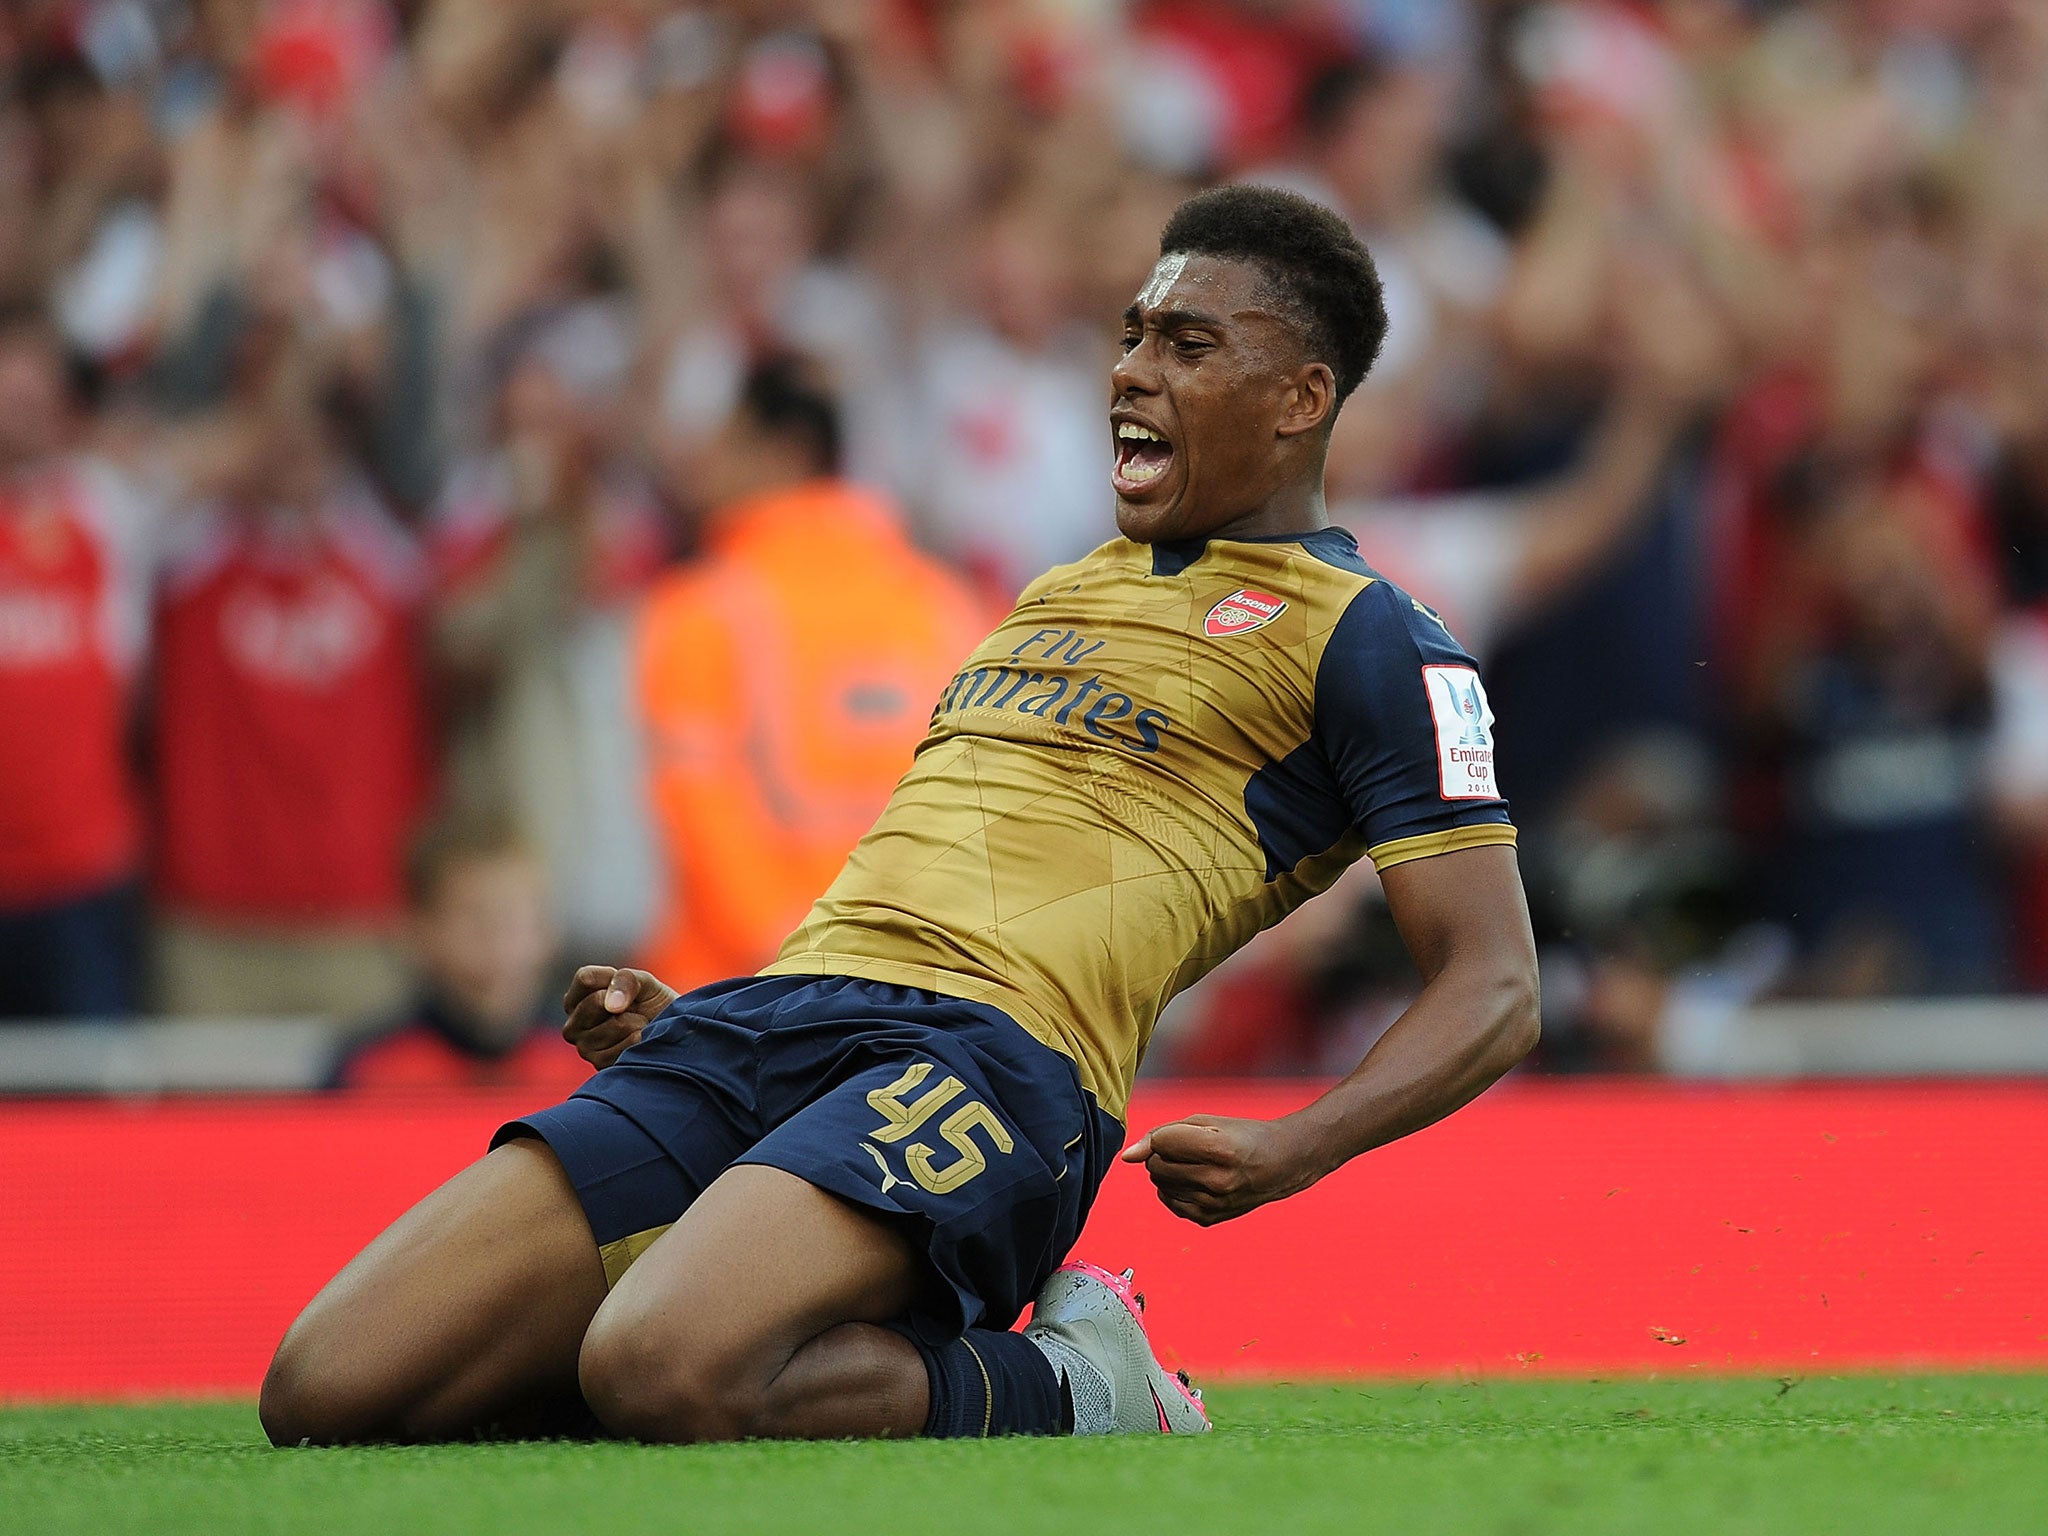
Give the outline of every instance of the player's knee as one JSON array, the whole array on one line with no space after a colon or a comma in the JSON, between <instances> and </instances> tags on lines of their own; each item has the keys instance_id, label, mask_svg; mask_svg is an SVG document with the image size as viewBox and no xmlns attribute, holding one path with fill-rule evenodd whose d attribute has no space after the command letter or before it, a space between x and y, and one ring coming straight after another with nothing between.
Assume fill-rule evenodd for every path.
<instances>
[{"instance_id":1,"label":"player's knee","mask_svg":"<svg viewBox=\"0 0 2048 1536\"><path fill-rule=\"evenodd\" d=\"M263 1380L259 1397L259 1419L272 1445L283 1447L311 1443L330 1443L343 1436L336 1432L342 1428L332 1410L339 1405L336 1399L322 1392L322 1380L330 1375L322 1367L320 1348L302 1338L302 1327L296 1325L277 1349Z\"/></svg>"},{"instance_id":2,"label":"player's knee","mask_svg":"<svg viewBox=\"0 0 2048 1536\"><path fill-rule=\"evenodd\" d=\"M281 1447L299 1444L310 1436L302 1433L308 1404L304 1381L287 1340L274 1355L262 1382L259 1395L259 1421L272 1445Z\"/></svg>"},{"instance_id":3,"label":"player's knee","mask_svg":"<svg viewBox=\"0 0 2048 1536\"><path fill-rule=\"evenodd\" d=\"M669 1330L639 1328L630 1322L608 1324L601 1318L586 1335L579 1360L580 1385L586 1402L601 1424L613 1434L638 1440L673 1443L699 1443L742 1439L770 1432L765 1420L765 1393L762 1387L692 1349Z\"/></svg>"},{"instance_id":4,"label":"player's knee","mask_svg":"<svg viewBox=\"0 0 2048 1536\"><path fill-rule=\"evenodd\" d=\"M328 1331L301 1318L279 1346L264 1377L259 1398L259 1420L273 1446L330 1445L374 1439L387 1430L391 1407L356 1350L348 1349Z\"/></svg>"}]
</instances>

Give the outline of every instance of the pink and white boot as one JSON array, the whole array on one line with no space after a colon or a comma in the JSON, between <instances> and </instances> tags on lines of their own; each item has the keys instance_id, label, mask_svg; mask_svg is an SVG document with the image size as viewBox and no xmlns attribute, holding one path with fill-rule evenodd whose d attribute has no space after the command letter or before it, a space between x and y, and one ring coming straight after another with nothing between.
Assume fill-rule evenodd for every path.
<instances>
[{"instance_id":1,"label":"pink and white boot","mask_svg":"<svg viewBox=\"0 0 2048 1536\"><path fill-rule=\"evenodd\" d=\"M1131 1270L1117 1276L1086 1262L1070 1262L1054 1272L1039 1292L1025 1334L1040 1348L1067 1382L1073 1402L1076 1434L1142 1433L1191 1434L1208 1432L1212 1428L1198 1392L1183 1373L1167 1371L1154 1356L1143 1320L1143 1298L1134 1291Z\"/></svg>"}]
</instances>

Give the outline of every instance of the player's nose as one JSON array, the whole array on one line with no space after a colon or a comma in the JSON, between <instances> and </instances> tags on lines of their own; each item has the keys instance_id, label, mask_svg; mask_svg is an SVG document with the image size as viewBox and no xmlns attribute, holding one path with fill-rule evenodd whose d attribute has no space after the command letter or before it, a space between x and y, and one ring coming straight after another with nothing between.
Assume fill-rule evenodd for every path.
<instances>
[{"instance_id":1,"label":"player's nose","mask_svg":"<svg viewBox=\"0 0 2048 1536\"><path fill-rule=\"evenodd\" d=\"M1156 348L1151 337L1121 354L1113 366L1111 375L1113 402L1129 395L1158 393L1159 385Z\"/></svg>"}]
</instances>

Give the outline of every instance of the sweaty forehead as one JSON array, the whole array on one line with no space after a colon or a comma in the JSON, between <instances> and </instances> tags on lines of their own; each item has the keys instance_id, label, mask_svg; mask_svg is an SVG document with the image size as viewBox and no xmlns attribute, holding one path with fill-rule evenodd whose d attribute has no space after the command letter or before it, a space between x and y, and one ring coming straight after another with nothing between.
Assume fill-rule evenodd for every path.
<instances>
[{"instance_id":1,"label":"sweaty forehead","mask_svg":"<svg viewBox=\"0 0 2048 1536\"><path fill-rule=\"evenodd\" d=\"M1162 256L1138 294L1135 302L1141 309L1158 307L1183 273L1189 258L1185 253L1169 253Z\"/></svg>"},{"instance_id":2,"label":"sweaty forehead","mask_svg":"<svg viewBox=\"0 0 2048 1536\"><path fill-rule=\"evenodd\" d=\"M1163 309L1201 311L1224 319L1272 315L1275 311L1265 295L1262 274L1251 264L1207 255L1174 252L1163 255L1133 301L1139 312Z\"/></svg>"}]
</instances>

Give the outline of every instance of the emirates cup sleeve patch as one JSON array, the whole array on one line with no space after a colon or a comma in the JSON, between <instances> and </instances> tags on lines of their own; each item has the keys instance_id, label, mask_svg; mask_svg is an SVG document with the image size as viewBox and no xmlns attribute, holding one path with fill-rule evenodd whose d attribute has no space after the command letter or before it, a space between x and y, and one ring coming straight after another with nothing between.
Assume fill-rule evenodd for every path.
<instances>
[{"instance_id":1,"label":"emirates cup sleeve patch","mask_svg":"<svg viewBox=\"0 0 2048 1536\"><path fill-rule=\"evenodd\" d=\"M1422 674L1434 725L1439 762L1440 796L1446 800L1500 800L1495 768L1494 716L1475 668L1456 665L1423 665Z\"/></svg>"}]
</instances>

